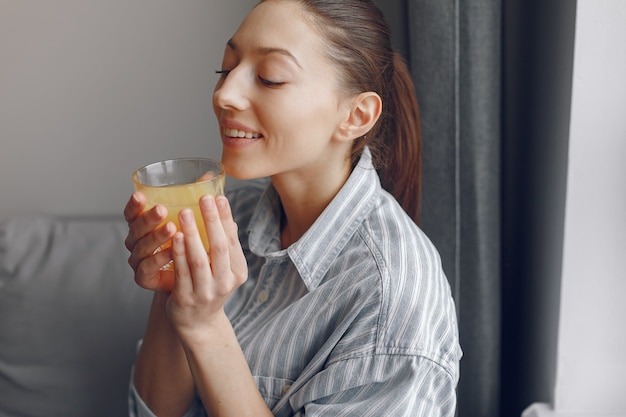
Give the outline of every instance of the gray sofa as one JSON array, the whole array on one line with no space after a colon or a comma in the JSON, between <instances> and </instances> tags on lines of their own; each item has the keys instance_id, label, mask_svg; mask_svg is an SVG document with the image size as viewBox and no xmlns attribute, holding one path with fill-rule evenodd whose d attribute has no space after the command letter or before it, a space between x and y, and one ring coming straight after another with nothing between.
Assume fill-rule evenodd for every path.
<instances>
[{"instance_id":1,"label":"gray sofa","mask_svg":"<svg viewBox=\"0 0 626 417\"><path fill-rule=\"evenodd\" d=\"M113 417L127 415L127 394L129 373L135 354L136 343L143 333L151 294L135 285L127 260L128 254L124 246L127 227L122 218L81 218L21 217L2 222L0 226L0 417Z\"/></svg>"}]
</instances>

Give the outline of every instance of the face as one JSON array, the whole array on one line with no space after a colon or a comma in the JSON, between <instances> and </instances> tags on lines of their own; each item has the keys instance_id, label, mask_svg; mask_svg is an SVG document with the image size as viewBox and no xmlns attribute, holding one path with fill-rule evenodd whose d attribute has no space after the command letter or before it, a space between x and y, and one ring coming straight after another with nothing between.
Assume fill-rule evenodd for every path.
<instances>
[{"instance_id":1,"label":"face","mask_svg":"<svg viewBox=\"0 0 626 417\"><path fill-rule=\"evenodd\" d=\"M337 76L323 52L323 40L303 14L303 9L296 1L270 0L257 5L250 13L226 46L222 66L222 73L214 91L213 106L220 125L223 148L222 160L229 175L242 179L281 175L315 178L337 169L349 160L350 144L337 138L337 128L346 116L346 101L340 97Z\"/></svg>"}]
</instances>

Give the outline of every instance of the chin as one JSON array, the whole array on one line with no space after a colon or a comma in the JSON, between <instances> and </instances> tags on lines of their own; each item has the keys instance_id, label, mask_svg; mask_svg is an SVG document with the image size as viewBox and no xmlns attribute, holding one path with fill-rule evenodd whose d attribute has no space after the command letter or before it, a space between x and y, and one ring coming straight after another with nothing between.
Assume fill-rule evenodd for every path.
<instances>
[{"instance_id":1,"label":"chin","mask_svg":"<svg viewBox=\"0 0 626 417\"><path fill-rule=\"evenodd\" d=\"M223 155L222 160L223 166L224 164L226 174L231 177L238 180L247 180L265 177L268 175L263 175L258 169L254 169L253 164L247 163L240 160L236 160L235 158L229 158Z\"/></svg>"}]
</instances>

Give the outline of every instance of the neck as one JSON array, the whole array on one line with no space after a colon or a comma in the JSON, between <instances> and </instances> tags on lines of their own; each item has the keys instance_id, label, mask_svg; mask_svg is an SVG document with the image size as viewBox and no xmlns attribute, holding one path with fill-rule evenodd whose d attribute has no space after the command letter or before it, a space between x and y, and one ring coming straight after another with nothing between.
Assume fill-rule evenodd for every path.
<instances>
[{"instance_id":1,"label":"neck","mask_svg":"<svg viewBox=\"0 0 626 417\"><path fill-rule=\"evenodd\" d=\"M287 175L272 177L272 182L280 197L284 215L281 225L281 247L286 248L298 240L311 226L336 195L345 183L350 174L350 166L349 162L339 170L321 175L311 175L301 176Z\"/></svg>"}]
</instances>

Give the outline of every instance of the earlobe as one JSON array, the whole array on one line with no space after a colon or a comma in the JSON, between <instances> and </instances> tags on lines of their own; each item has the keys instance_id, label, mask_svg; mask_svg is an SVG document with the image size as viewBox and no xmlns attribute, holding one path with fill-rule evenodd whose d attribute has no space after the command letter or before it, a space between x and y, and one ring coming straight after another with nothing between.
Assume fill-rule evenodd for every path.
<instances>
[{"instance_id":1,"label":"earlobe","mask_svg":"<svg viewBox=\"0 0 626 417\"><path fill-rule=\"evenodd\" d=\"M337 138L342 141L353 140L363 136L373 128L381 114L382 110L382 101L379 95L374 92L364 92L354 97L351 102L349 112L346 118L339 127Z\"/></svg>"}]
</instances>

